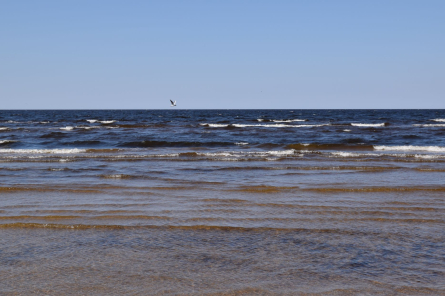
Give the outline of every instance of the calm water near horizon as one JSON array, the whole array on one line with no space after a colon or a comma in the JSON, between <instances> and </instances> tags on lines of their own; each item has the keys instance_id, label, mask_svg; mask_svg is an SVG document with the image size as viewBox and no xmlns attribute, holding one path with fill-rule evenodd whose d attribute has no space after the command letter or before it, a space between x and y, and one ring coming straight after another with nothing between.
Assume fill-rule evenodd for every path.
<instances>
[{"instance_id":1,"label":"calm water near horizon","mask_svg":"<svg viewBox=\"0 0 445 296\"><path fill-rule=\"evenodd\" d=\"M174 108L166 110L0 110L0 295L445 295L445 110L183 110Z\"/></svg>"}]
</instances>

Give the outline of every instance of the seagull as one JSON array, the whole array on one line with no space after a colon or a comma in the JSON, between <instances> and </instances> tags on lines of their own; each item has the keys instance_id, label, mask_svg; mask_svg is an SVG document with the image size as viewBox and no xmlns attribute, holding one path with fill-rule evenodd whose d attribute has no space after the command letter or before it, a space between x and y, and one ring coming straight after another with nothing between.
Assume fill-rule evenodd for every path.
<instances>
[{"instance_id":1,"label":"seagull","mask_svg":"<svg viewBox=\"0 0 445 296\"><path fill-rule=\"evenodd\" d=\"M174 101L170 100L171 104L171 107L175 107L176 105L176 101Z\"/></svg>"}]
</instances>

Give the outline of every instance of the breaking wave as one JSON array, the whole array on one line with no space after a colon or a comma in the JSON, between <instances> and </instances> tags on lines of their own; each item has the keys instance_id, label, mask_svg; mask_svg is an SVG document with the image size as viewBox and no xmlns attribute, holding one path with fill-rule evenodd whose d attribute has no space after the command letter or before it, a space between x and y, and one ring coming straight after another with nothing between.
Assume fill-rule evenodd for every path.
<instances>
[{"instance_id":1,"label":"breaking wave","mask_svg":"<svg viewBox=\"0 0 445 296\"><path fill-rule=\"evenodd\" d=\"M445 127L445 124L413 124L413 126L420 127Z\"/></svg>"},{"instance_id":2,"label":"breaking wave","mask_svg":"<svg viewBox=\"0 0 445 296\"><path fill-rule=\"evenodd\" d=\"M336 144L291 144L286 146L286 148L290 149L301 150L362 150L369 151L373 150L373 146L371 145L358 145Z\"/></svg>"},{"instance_id":3,"label":"breaking wave","mask_svg":"<svg viewBox=\"0 0 445 296\"><path fill-rule=\"evenodd\" d=\"M200 125L208 127L236 127L240 128L249 127L272 128L290 128L309 127L317 127L328 126L331 124L303 124L297 125L277 124L218 124L200 123Z\"/></svg>"},{"instance_id":4,"label":"breaking wave","mask_svg":"<svg viewBox=\"0 0 445 296\"><path fill-rule=\"evenodd\" d=\"M75 149L0 149L0 153L12 153L31 154L69 154L87 152L85 151L87 150L83 149L73 148Z\"/></svg>"},{"instance_id":5,"label":"breaking wave","mask_svg":"<svg viewBox=\"0 0 445 296\"><path fill-rule=\"evenodd\" d=\"M129 142L123 143L118 146L123 147L131 147L135 148L154 147L217 147L232 146L236 144L230 142L199 142L179 141L175 142L165 141L136 141L134 142Z\"/></svg>"},{"instance_id":6,"label":"breaking wave","mask_svg":"<svg viewBox=\"0 0 445 296\"><path fill-rule=\"evenodd\" d=\"M409 145L407 146L374 146L374 149L377 150L397 151L418 151L437 152L445 152L445 147L433 146L413 146Z\"/></svg>"},{"instance_id":7,"label":"breaking wave","mask_svg":"<svg viewBox=\"0 0 445 296\"><path fill-rule=\"evenodd\" d=\"M109 121L105 120L103 121L95 119L89 119L85 120L88 121L90 123L94 123L109 124L116 122L116 120L107 120Z\"/></svg>"},{"instance_id":8,"label":"breaking wave","mask_svg":"<svg viewBox=\"0 0 445 296\"><path fill-rule=\"evenodd\" d=\"M17 142L19 141L13 140L0 140L0 146L4 146L12 144Z\"/></svg>"},{"instance_id":9,"label":"breaking wave","mask_svg":"<svg viewBox=\"0 0 445 296\"><path fill-rule=\"evenodd\" d=\"M60 128L61 130L65 130L70 131L68 130L72 130L75 128L72 126L68 126Z\"/></svg>"},{"instance_id":10,"label":"breaking wave","mask_svg":"<svg viewBox=\"0 0 445 296\"><path fill-rule=\"evenodd\" d=\"M382 127L386 125L386 123L379 123L375 124L365 123L351 123L352 126L363 127Z\"/></svg>"}]
</instances>

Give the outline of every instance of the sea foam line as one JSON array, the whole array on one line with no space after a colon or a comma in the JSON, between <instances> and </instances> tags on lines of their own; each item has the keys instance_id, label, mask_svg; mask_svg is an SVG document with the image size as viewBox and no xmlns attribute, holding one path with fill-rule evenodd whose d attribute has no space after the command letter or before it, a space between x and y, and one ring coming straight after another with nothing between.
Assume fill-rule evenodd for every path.
<instances>
[{"instance_id":1,"label":"sea foam line","mask_svg":"<svg viewBox=\"0 0 445 296\"><path fill-rule=\"evenodd\" d=\"M385 126L385 123L372 124L362 123L351 123L352 126L363 127L381 127Z\"/></svg>"},{"instance_id":2,"label":"sea foam line","mask_svg":"<svg viewBox=\"0 0 445 296\"><path fill-rule=\"evenodd\" d=\"M94 123L98 122L104 124L108 124L116 122L116 120L101 121L96 119L86 119L86 121L88 121L90 123Z\"/></svg>"},{"instance_id":3,"label":"sea foam line","mask_svg":"<svg viewBox=\"0 0 445 296\"><path fill-rule=\"evenodd\" d=\"M387 154L367 153L345 152L332 152L329 154L335 157L351 158L364 157L386 157L407 158L411 158L432 159L441 159L445 156L444 155L440 155L420 154L408 154L404 153L398 154Z\"/></svg>"},{"instance_id":4,"label":"sea foam line","mask_svg":"<svg viewBox=\"0 0 445 296\"><path fill-rule=\"evenodd\" d=\"M72 126L67 126L59 129L63 130L72 130L75 128Z\"/></svg>"},{"instance_id":5,"label":"sea foam line","mask_svg":"<svg viewBox=\"0 0 445 296\"><path fill-rule=\"evenodd\" d=\"M445 147L435 146L416 146L408 145L406 146L374 146L374 149L377 150L396 151L418 151L437 152L445 152Z\"/></svg>"},{"instance_id":6,"label":"sea foam line","mask_svg":"<svg viewBox=\"0 0 445 296\"><path fill-rule=\"evenodd\" d=\"M83 149L73 148L75 149L0 149L0 153L12 153L33 154L40 154L44 153L53 154L67 154L78 153L87 152L85 151L87 150Z\"/></svg>"},{"instance_id":7,"label":"sea foam line","mask_svg":"<svg viewBox=\"0 0 445 296\"><path fill-rule=\"evenodd\" d=\"M413 124L413 126L422 127L445 127L445 124Z\"/></svg>"},{"instance_id":8,"label":"sea foam line","mask_svg":"<svg viewBox=\"0 0 445 296\"><path fill-rule=\"evenodd\" d=\"M308 120L304 119L290 119L288 120L271 120L271 121L279 123L283 123L298 122L303 122ZM257 119L257 121L261 122L265 121L265 119Z\"/></svg>"},{"instance_id":9,"label":"sea foam line","mask_svg":"<svg viewBox=\"0 0 445 296\"><path fill-rule=\"evenodd\" d=\"M296 125L276 124L217 124L201 123L199 124L203 126L216 127L227 127L231 126L236 127L252 127L281 128L288 128L307 127L317 127L328 126L331 124L318 124Z\"/></svg>"}]
</instances>

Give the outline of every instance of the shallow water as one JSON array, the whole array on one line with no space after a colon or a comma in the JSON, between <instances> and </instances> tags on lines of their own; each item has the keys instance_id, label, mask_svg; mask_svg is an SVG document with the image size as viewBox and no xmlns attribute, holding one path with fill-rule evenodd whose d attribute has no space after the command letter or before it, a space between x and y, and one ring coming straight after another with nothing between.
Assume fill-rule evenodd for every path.
<instances>
[{"instance_id":1,"label":"shallow water","mask_svg":"<svg viewBox=\"0 0 445 296\"><path fill-rule=\"evenodd\" d=\"M445 138L445 110L231 110L103 111L0 111L0 279L1 295L91 295L146 295L195 295L445 295Z\"/></svg>"}]
</instances>

